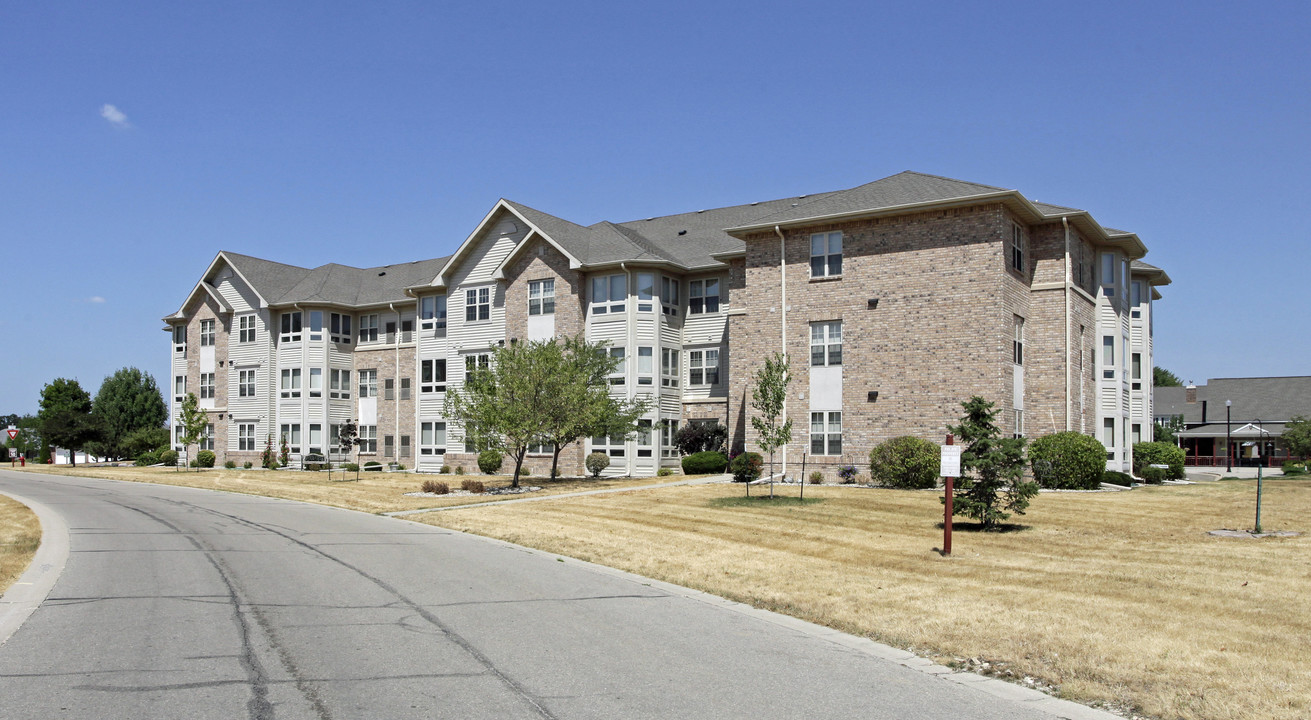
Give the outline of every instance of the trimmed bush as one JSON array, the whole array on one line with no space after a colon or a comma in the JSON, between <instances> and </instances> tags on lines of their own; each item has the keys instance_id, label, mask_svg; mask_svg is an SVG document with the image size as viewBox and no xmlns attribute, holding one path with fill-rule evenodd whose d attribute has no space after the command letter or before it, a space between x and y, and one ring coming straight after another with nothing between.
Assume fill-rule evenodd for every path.
<instances>
[{"instance_id":1,"label":"trimmed bush","mask_svg":"<svg viewBox=\"0 0 1311 720\"><path fill-rule=\"evenodd\" d=\"M586 457L585 462L585 466L587 470L594 478L599 476L600 472L609 467L611 461L607 454L599 452L593 452Z\"/></svg>"},{"instance_id":2,"label":"trimmed bush","mask_svg":"<svg viewBox=\"0 0 1311 720\"><path fill-rule=\"evenodd\" d=\"M270 470L278 470L282 465L275 459L269 461L264 467Z\"/></svg>"},{"instance_id":3,"label":"trimmed bush","mask_svg":"<svg viewBox=\"0 0 1311 720\"><path fill-rule=\"evenodd\" d=\"M926 489L936 487L940 468L941 451L937 445L927 440L912 436L900 436L892 438L877 446L870 453L870 467L871 479L878 484L891 487L913 489Z\"/></svg>"},{"instance_id":4,"label":"trimmed bush","mask_svg":"<svg viewBox=\"0 0 1311 720\"><path fill-rule=\"evenodd\" d=\"M421 489L424 493L444 495L449 494L450 490L449 486L444 482L430 480L426 480L421 484Z\"/></svg>"},{"instance_id":5,"label":"trimmed bush","mask_svg":"<svg viewBox=\"0 0 1311 720\"><path fill-rule=\"evenodd\" d=\"M1299 475L1307 472L1305 465L1294 461L1287 461L1282 464L1282 470L1285 475Z\"/></svg>"},{"instance_id":6,"label":"trimmed bush","mask_svg":"<svg viewBox=\"0 0 1311 720\"><path fill-rule=\"evenodd\" d=\"M1149 465L1142 468L1140 475L1145 482L1151 484L1160 484L1169 477L1170 473L1169 468Z\"/></svg>"},{"instance_id":7,"label":"trimmed bush","mask_svg":"<svg viewBox=\"0 0 1311 720\"><path fill-rule=\"evenodd\" d=\"M690 475L711 474L723 473L728 464L727 456L720 452L707 451L696 453L683 457L681 462L684 474Z\"/></svg>"},{"instance_id":8,"label":"trimmed bush","mask_svg":"<svg viewBox=\"0 0 1311 720\"><path fill-rule=\"evenodd\" d=\"M667 467L661 467L657 472L658 476L663 477L672 476L674 473L674 469Z\"/></svg>"},{"instance_id":9,"label":"trimmed bush","mask_svg":"<svg viewBox=\"0 0 1311 720\"><path fill-rule=\"evenodd\" d=\"M1106 470L1102 476L1102 482L1117 485L1128 487L1133 484L1133 480L1131 476L1123 472Z\"/></svg>"},{"instance_id":10,"label":"trimmed bush","mask_svg":"<svg viewBox=\"0 0 1311 720\"><path fill-rule=\"evenodd\" d=\"M253 467L253 463L251 461L247 461L242 464L243 469L250 469Z\"/></svg>"},{"instance_id":11,"label":"trimmed bush","mask_svg":"<svg viewBox=\"0 0 1311 720\"><path fill-rule=\"evenodd\" d=\"M135 465L142 467L157 464L160 462L160 453L150 451L140 453L135 461Z\"/></svg>"},{"instance_id":12,"label":"trimmed bush","mask_svg":"<svg viewBox=\"0 0 1311 720\"><path fill-rule=\"evenodd\" d=\"M731 463L731 470L734 482L750 483L760 478L763 466L763 458L759 453L749 452L744 452L733 459Z\"/></svg>"},{"instance_id":13,"label":"trimmed bush","mask_svg":"<svg viewBox=\"0 0 1311 720\"><path fill-rule=\"evenodd\" d=\"M378 461L369 461L363 464L363 470L367 472L370 471L382 471L382 463Z\"/></svg>"},{"instance_id":14,"label":"trimmed bush","mask_svg":"<svg viewBox=\"0 0 1311 720\"><path fill-rule=\"evenodd\" d=\"M455 469L455 473L453 474L460 475L465 475L465 469L463 465L458 465Z\"/></svg>"},{"instance_id":15,"label":"trimmed bush","mask_svg":"<svg viewBox=\"0 0 1311 720\"><path fill-rule=\"evenodd\" d=\"M451 474L451 467L445 464L441 466L440 471L441 474Z\"/></svg>"},{"instance_id":16,"label":"trimmed bush","mask_svg":"<svg viewBox=\"0 0 1311 720\"><path fill-rule=\"evenodd\" d=\"M822 484L824 479L823 473L820 471L812 471L809 476L809 482L812 484Z\"/></svg>"},{"instance_id":17,"label":"trimmed bush","mask_svg":"<svg viewBox=\"0 0 1311 720\"><path fill-rule=\"evenodd\" d=\"M480 470L486 474L494 474L501 469L503 462L503 456L498 451L492 450L486 450L479 454L478 459L478 465Z\"/></svg>"},{"instance_id":18,"label":"trimmed bush","mask_svg":"<svg viewBox=\"0 0 1311 720\"><path fill-rule=\"evenodd\" d=\"M178 452L175 450L169 449L159 453L159 461L165 465L169 466L173 466L177 464L179 456Z\"/></svg>"},{"instance_id":19,"label":"trimmed bush","mask_svg":"<svg viewBox=\"0 0 1311 720\"><path fill-rule=\"evenodd\" d=\"M477 494L485 493L485 484L480 480L468 478L461 481L461 489L467 492Z\"/></svg>"},{"instance_id":20,"label":"trimmed bush","mask_svg":"<svg viewBox=\"0 0 1311 720\"><path fill-rule=\"evenodd\" d=\"M228 460L224 462L224 467L228 469L234 469L238 466L235 460Z\"/></svg>"},{"instance_id":21,"label":"trimmed bush","mask_svg":"<svg viewBox=\"0 0 1311 720\"><path fill-rule=\"evenodd\" d=\"M1035 481L1043 488L1089 490L1098 488L1106 468L1106 448L1097 438L1073 431L1056 433L1038 438L1029 444L1028 454Z\"/></svg>"},{"instance_id":22,"label":"trimmed bush","mask_svg":"<svg viewBox=\"0 0 1311 720\"><path fill-rule=\"evenodd\" d=\"M1134 472L1141 476L1143 468L1153 464L1163 464L1169 467L1168 479L1184 479L1185 450L1169 443L1157 442L1133 444L1133 464Z\"/></svg>"},{"instance_id":23,"label":"trimmed bush","mask_svg":"<svg viewBox=\"0 0 1311 720\"><path fill-rule=\"evenodd\" d=\"M359 465L355 463L344 463L341 468L346 471L355 472L359 470Z\"/></svg>"}]
</instances>

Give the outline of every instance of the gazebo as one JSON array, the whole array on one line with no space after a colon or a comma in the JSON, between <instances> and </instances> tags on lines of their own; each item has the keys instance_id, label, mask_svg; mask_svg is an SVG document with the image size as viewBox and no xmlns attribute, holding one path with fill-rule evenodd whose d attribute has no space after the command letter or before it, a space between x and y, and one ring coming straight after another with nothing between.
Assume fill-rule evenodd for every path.
<instances>
[{"instance_id":1,"label":"gazebo","mask_svg":"<svg viewBox=\"0 0 1311 720\"><path fill-rule=\"evenodd\" d=\"M1251 422L1240 425L1228 425L1224 423L1213 423L1175 432L1178 445L1186 450L1186 465L1217 466L1232 464L1238 466L1254 466L1263 464L1267 467L1276 467L1289 458L1288 452L1279 440L1284 431L1285 423L1262 423Z\"/></svg>"}]
</instances>

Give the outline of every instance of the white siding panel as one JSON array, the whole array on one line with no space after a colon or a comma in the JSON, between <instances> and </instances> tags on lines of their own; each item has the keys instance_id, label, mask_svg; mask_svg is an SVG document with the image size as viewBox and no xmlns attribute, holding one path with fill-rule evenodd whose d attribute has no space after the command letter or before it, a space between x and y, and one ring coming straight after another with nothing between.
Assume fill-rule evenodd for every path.
<instances>
[{"instance_id":1,"label":"white siding panel","mask_svg":"<svg viewBox=\"0 0 1311 720\"><path fill-rule=\"evenodd\" d=\"M721 313L719 314L691 315L685 320L683 330L683 342L689 345L707 343L722 343L726 327L726 317Z\"/></svg>"},{"instance_id":2,"label":"white siding panel","mask_svg":"<svg viewBox=\"0 0 1311 720\"><path fill-rule=\"evenodd\" d=\"M259 309L259 300L256 294L242 281L234 276L219 280L216 286L217 292L229 306L233 308L235 314L239 314L253 311Z\"/></svg>"},{"instance_id":3,"label":"white siding panel","mask_svg":"<svg viewBox=\"0 0 1311 720\"><path fill-rule=\"evenodd\" d=\"M842 410L842 393L843 379L841 365L830 367L811 367L809 372L810 402L809 407L813 410Z\"/></svg>"}]
</instances>

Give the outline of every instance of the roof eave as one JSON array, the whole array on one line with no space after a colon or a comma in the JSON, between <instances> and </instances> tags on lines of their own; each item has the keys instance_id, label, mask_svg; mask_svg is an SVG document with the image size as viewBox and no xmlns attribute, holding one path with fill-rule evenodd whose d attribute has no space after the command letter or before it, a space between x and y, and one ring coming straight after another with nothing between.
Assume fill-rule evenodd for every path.
<instances>
[{"instance_id":1,"label":"roof eave","mask_svg":"<svg viewBox=\"0 0 1311 720\"><path fill-rule=\"evenodd\" d=\"M1041 219L1047 217L1018 191L1007 190L939 200L927 201L813 216L778 222L767 222L726 228L725 232L736 237L753 232L769 231L775 228L788 228L823 223L874 218L942 208L951 208L978 204L983 202L1013 200L1031 215L1031 219Z\"/></svg>"}]
</instances>

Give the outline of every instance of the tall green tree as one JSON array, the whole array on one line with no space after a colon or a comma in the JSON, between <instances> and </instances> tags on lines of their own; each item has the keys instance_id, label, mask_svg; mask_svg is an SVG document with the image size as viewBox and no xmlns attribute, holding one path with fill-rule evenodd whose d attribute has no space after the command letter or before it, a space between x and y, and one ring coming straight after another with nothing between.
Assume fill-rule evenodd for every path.
<instances>
[{"instance_id":1,"label":"tall green tree","mask_svg":"<svg viewBox=\"0 0 1311 720\"><path fill-rule=\"evenodd\" d=\"M42 388L39 414L41 437L52 446L70 450L70 463L74 465L77 451L82 450L86 444L99 438L100 433L91 414L92 404L90 396L76 380L58 378Z\"/></svg>"},{"instance_id":2,"label":"tall green tree","mask_svg":"<svg viewBox=\"0 0 1311 720\"><path fill-rule=\"evenodd\" d=\"M1282 439L1283 443L1288 449L1290 454L1300 456L1304 458L1311 458L1311 420L1303 416L1295 416L1286 424Z\"/></svg>"},{"instance_id":3,"label":"tall green tree","mask_svg":"<svg viewBox=\"0 0 1311 720\"><path fill-rule=\"evenodd\" d=\"M751 416L751 423L757 434L757 445L770 455L771 492L774 472L774 451L790 442L792 438L792 419L783 417L787 389L791 379L786 356L777 352L765 359L765 363L755 374L755 385L752 390L752 406L757 412ZM745 493L749 496L750 482ZM804 477L801 490L804 494Z\"/></svg>"},{"instance_id":4,"label":"tall green tree","mask_svg":"<svg viewBox=\"0 0 1311 720\"><path fill-rule=\"evenodd\" d=\"M961 404L965 412L959 425L947 428L965 445L961 458L963 475L958 482L959 494L955 496L953 514L976 518L986 530L994 530L1013 513L1024 514L1030 500L1038 493L1038 484L1023 480L1025 439L1003 437L997 425L995 404L976 395Z\"/></svg>"},{"instance_id":5,"label":"tall green tree","mask_svg":"<svg viewBox=\"0 0 1311 720\"><path fill-rule=\"evenodd\" d=\"M103 448L103 454L116 459L127 457L127 451L124 445L127 436L139 429L152 429L164 427L168 414L167 406L154 378L136 367L124 367L103 381L93 403L92 413L104 433L100 441Z\"/></svg>"},{"instance_id":6,"label":"tall green tree","mask_svg":"<svg viewBox=\"0 0 1311 720\"><path fill-rule=\"evenodd\" d=\"M1167 369L1157 366L1153 366L1153 384L1157 387L1171 387L1182 386L1183 384L1179 377Z\"/></svg>"},{"instance_id":7,"label":"tall green tree","mask_svg":"<svg viewBox=\"0 0 1311 720\"><path fill-rule=\"evenodd\" d=\"M184 460L186 465L190 465L189 449L191 445L197 444L205 432L208 422L208 414L200 408L196 394L188 392L183 401L178 421L182 434L180 438L184 446Z\"/></svg>"}]
</instances>

